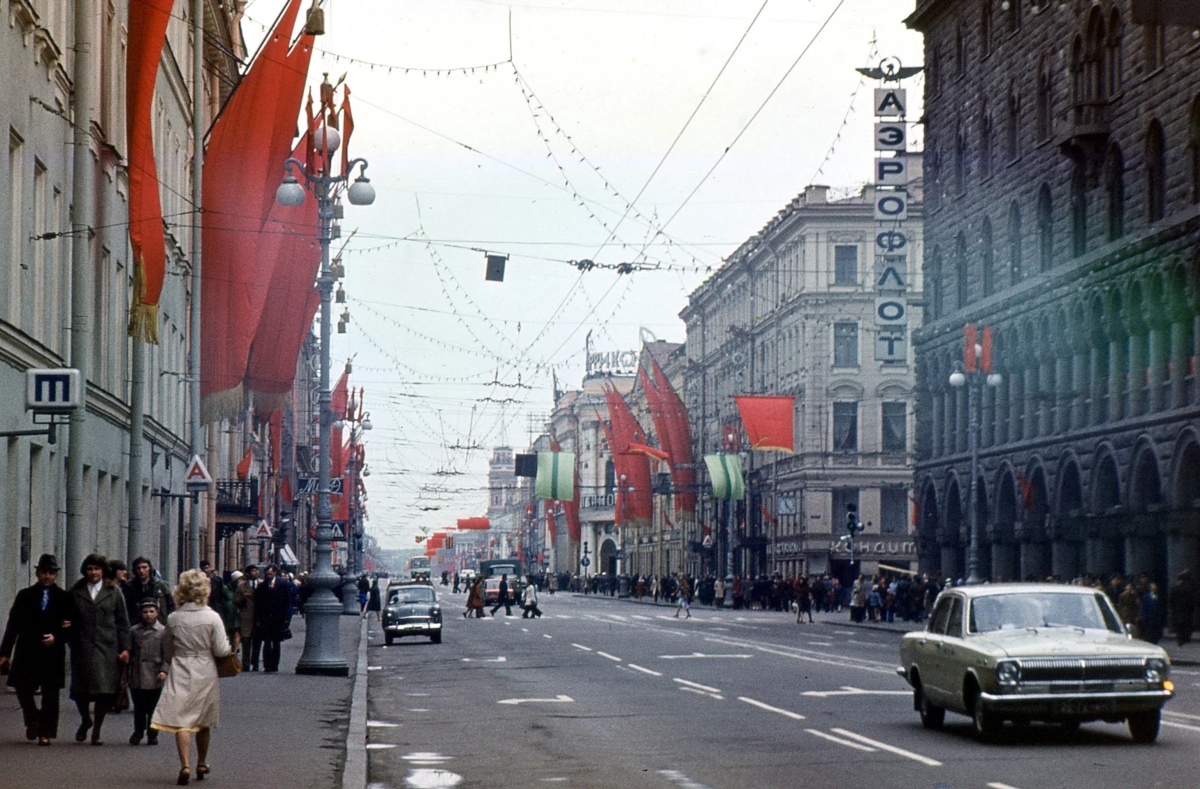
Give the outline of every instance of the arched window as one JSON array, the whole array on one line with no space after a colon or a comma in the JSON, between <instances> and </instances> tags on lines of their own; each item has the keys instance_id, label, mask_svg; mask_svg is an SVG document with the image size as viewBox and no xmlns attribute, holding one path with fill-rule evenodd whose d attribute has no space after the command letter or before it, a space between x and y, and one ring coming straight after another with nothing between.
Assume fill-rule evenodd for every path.
<instances>
[{"instance_id":1,"label":"arched window","mask_svg":"<svg viewBox=\"0 0 1200 789\"><path fill-rule=\"evenodd\" d=\"M990 219L984 218L981 233L981 272L982 288L984 297L992 295L995 291L994 264L993 232Z\"/></svg>"},{"instance_id":2,"label":"arched window","mask_svg":"<svg viewBox=\"0 0 1200 789\"><path fill-rule=\"evenodd\" d=\"M1021 28L1021 0L1007 0L1007 16L1008 28L1010 32L1015 32Z\"/></svg>"},{"instance_id":3,"label":"arched window","mask_svg":"<svg viewBox=\"0 0 1200 789\"><path fill-rule=\"evenodd\" d=\"M1039 189L1037 211L1039 264L1041 271L1048 271L1052 265L1053 247L1053 226L1052 203L1050 188L1046 183Z\"/></svg>"},{"instance_id":4,"label":"arched window","mask_svg":"<svg viewBox=\"0 0 1200 789\"><path fill-rule=\"evenodd\" d=\"M1048 140L1051 134L1051 120L1052 116L1053 88L1052 77L1044 56L1039 63L1035 116L1037 137L1039 141Z\"/></svg>"},{"instance_id":5,"label":"arched window","mask_svg":"<svg viewBox=\"0 0 1200 789\"><path fill-rule=\"evenodd\" d=\"M1141 25L1147 72L1157 71L1165 65L1165 28L1161 25L1151 25Z\"/></svg>"},{"instance_id":6,"label":"arched window","mask_svg":"<svg viewBox=\"0 0 1200 789\"><path fill-rule=\"evenodd\" d=\"M1191 200L1193 204L1200 203L1200 95L1192 100L1189 115L1188 142L1188 156L1191 191Z\"/></svg>"},{"instance_id":7,"label":"arched window","mask_svg":"<svg viewBox=\"0 0 1200 789\"><path fill-rule=\"evenodd\" d=\"M930 268L925 278L924 288L928 291L927 308L925 312L925 321L930 322L942 316L943 312L943 263L940 249L935 247L932 253Z\"/></svg>"},{"instance_id":8,"label":"arched window","mask_svg":"<svg viewBox=\"0 0 1200 789\"><path fill-rule=\"evenodd\" d=\"M1106 72L1108 79L1108 94L1110 98L1117 96L1122 90L1122 72L1123 64L1122 43L1124 30L1120 12L1114 7L1110 14L1107 32L1107 53Z\"/></svg>"},{"instance_id":9,"label":"arched window","mask_svg":"<svg viewBox=\"0 0 1200 789\"><path fill-rule=\"evenodd\" d=\"M1071 232L1072 252L1074 256L1081 256L1087 252L1087 184L1083 162L1075 163L1071 177L1070 188Z\"/></svg>"},{"instance_id":10,"label":"arched window","mask_svg":"<svg viewBox=\"0 0 1200 789\"><path fill-rule=\"evenodd\" d=\"M987 57L991 53L992 45L992 29L993 7L992 0L982 0L981 9L980 39L981 49L983 57Z\"/></svg>"},{"instance_id":11,"label":"arched window","mask_svg":"<svg viewBox=\"0 0 1200 789\"><path fill-rule=\"evenodd\" d=\"M954 157L954 186L955 194L961 194L965 192L966 144L965 136L960 127L956 133Z\"/></svg>"},{"instance_id":12,"label":"arched window","mask_svg":"<svg viewBox=\"0 0 1200 789\"><path fill-rule=\"evenodd\" d=\"M967 245L964 232L960 231L956 236L955 257L956 308L960 309L966 306L969 300L969 287L967 253Z\"/></svg>"},{"instance_id":13,"label":"arched window","mask_svg":"<svg viewBox=\"0 0 1200 789\"><path fill-rule=\"evenodd\" d=\"M1076 35L1072 42L1070 52L1069 71L1071 79L1071 102L1075 105L1083 103L1087 98L1084 43L1081 36Z\"/></svg>"},{"instance_id":14,"label":"arched window","mask_svg":"<svg viewBox=\"0 0 1200 789\"><path fill-rule=\"evenodd\" d=\"M1107 236L1109 241L1116 240L1124 234L1124 161L1119 146L1114 143L1110 147L1106 158L1104 176L1107 204Z\"/></svg>"},{"instance_id":15,"label":"arched window","mask_svg":"<svg viewBox=\"0 0 1200 789\"><path fill-rule=\"evenodd\" d=\"M1083 56L1083 85L1084 91L1083 100L1090 103L1107 101L1109 83L1105 73L1108 57L1108 43L1103 16L1099 8L1094 6L1088 18Z\"/></svg>"},{"instance_id":16,"label":"arched window","mask_svg":"<svg viewBox=\"0 0 1200 789\"><path fill-rule=\"evenodd\" d=\"M1020 123L1020 101L1019 94L1014 80L1010 85L1007 103L1007 119L1005 131L1006 143L1006 152L1009 160L1014 161L1020 157L1020 143L1019 139Z\"/></svg>"},{"instance_id":17,"label":"arched window","mask_svg":"<svg viewBox=\"0 0 1200 789\"><path fill-rule=\"evenodd\" d=\"M1161 220L1165 214L1166 191L1165 182L1165 142L1162 124L1155 118L1148 127L1145 146L1147 203L1148 222L1155 222Z\"/></svg>"},{"instance_id":18,"label":"arched window","mask_svg":"<svg viewBox=\"0 0 1200 789\"><path fill-rule=\"evenodd\" d=\"M1008 237L1010 285L1015 285L1023 279L1022 262L1021 216L1018 202L1015 200L1011 202L1008 217Z\"/></svg>"}]
</instances>

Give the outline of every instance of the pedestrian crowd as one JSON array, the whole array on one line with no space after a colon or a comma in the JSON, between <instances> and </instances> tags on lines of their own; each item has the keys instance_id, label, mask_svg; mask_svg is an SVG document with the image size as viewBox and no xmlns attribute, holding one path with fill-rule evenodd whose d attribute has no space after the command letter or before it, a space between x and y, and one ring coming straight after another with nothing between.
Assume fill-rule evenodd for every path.
<instances>
[{"instance_id":1,"label":"pedestrian crowd","mask_svg":"<svg viewBox=\"0 0 1200 789\"><path fill-rule=\"evenodd\" d=\"M278 672L282 642L291 638L290 621L303 600L302 583L269 565L260 580L258 566L251 565L224 578L206 561L182 574L174 590L156 572L151 561L139 555L130 565L93 552L82 561L79 579L65 589L57 584L61 569L54 555L42 554L35 567L36 583L15 595L0 642L0 673L15 692L23 714L26 739L48 747L58 735L61 691L67 684L68 649L70 670L69 696L78 709L79 723L74 734L76 742L103 746L103 728L110 715L132 708L133 728L128 743L157 745L159 732L174 733L180 761L179 785L192 779L191 743L194 736L197 754L194 777L200 781L211 771L206 759L212 730L219 718L218 661L231 658L241 647L242 665L252 671Z\"/></svg>"}]
</instances>

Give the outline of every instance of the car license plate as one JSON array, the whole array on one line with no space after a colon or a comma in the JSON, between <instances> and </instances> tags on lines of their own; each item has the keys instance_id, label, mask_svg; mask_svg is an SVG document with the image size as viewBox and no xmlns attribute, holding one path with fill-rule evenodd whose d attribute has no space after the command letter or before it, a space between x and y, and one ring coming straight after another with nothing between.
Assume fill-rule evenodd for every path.
<instances>
[{"instance_id":1,"label":"car license plate","mask_svg":"<svg viewBox=\"0 0 1200 789\"><path fill-rule=\"evenodd\" d=\"M1112 700L1101 699L1097 700L1076 700L1059 703L1059 712L1066 715L1111 713L1115 711L1115 704Z\"/></svg>"}]
</instances>

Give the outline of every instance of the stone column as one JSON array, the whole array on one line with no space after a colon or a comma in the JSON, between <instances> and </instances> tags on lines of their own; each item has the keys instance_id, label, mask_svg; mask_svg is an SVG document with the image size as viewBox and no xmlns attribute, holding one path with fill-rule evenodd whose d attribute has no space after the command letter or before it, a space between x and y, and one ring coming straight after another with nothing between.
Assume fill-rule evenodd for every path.
<instances>
[{"instance_id":1,"label":"stone column","mask_svg":"<svg viewBox=\"0 0 1200 789\"><path fill-rule=\"evenodd\" d=\"M1100 517L1088 524L1084 549L1084 571L1093 576L1123 571L1123 553L1120 533L1109 533L1113 526L1111 519Z\"/></svg>"},{"instance_id":2,"label":"stone column","mask_svg":"<svg viewBox=\"0 0 1200 789\"><path fill-rule=\"evenodd\" d=\"M1190 321L1190 314L1183 319L1178 318L1171 323L1170 330L1170 363L1171 367L1169 408L1176 409L1184 407L1187 401L1187 393L1186 384L1189 371L1190 363L1187 331L1188 327L1184 320Z\"/></svg>"},{"instance_id":3,"label":"stone column","mask_svg":"<svg viewBox=\"0 0 1200 789\"><path fill-rule=\"evenodd\" d=\"M1108 406L1106 417L1106 421L1117 421L1121 419L1124 413L1123 405L1125 401L1123 394L1126 381L1125 354L1128 346L1124 336L1110 336L1109 349Z\"/></svg>"},{"instance_id":4,"label":"stone column","mask_svg":"<svg viewBox=\"0 0 1200 789\"><path fill-rule=\"evenodd\" d=\"M1149 361L1147 373L1148 393L1147 411L1152 412L1164 411L1168 404L1164 386L1167 379L1168 359L1171 327L1165 320L1165 314L1162 321L1155 320L1148 333L1149 353Z\"/></svg>"},{"instance_id":5,"label":"stone column","mask_svg":"<svg viewBox=\"0 0 1200 789\"><path fill-rule=\"evenodd\" d=\"M1088 423L1089 417L1088 407L1091 395L1090 388L1090 377L1088 349L1082 345L1077 345L1074 350L1072 369L1071 387L1074 393L1073 404L1069 426L1073 430L1080 430Z\"/></svg>"},{"instance_id":6,"label":"stone column","mask_svg":"<svg viewBox=\"0 0 1200 789\"><path fill-rule=\"evenodd\" d=\"M1106 357L1107 347L1093 344L1090 348L1089 378L1090 410L1087 424L1095 425L1100 423L1106 419L1107 415L1106 396L1109 389L1109 382L1106 376L1101 377L1102 362Z\"/></svg>"},{"instance_id":7,"label":"stone column","mask_svg":"<svg viewBox=\"0 0 1200 789\"><path fill-rule=\"evenodd\" d=\"M1131 331L1128 338L1127 377L1129 390L1123 414L1128 417L1138 416L1146 412L1146 396L1145 387L1147 379L1146 375L1147 359L1147 334L1141 326L1134 329L1142 329L1142 334Z\"/></svg>"},{"instance_id":8,"label":"stone column","mask_svg":"<svg viewBox=\"0 0 1200 789\"><path fill-rule=\"evenodd\" d=\"M1066 433L1071 429L1073 418L1073 409L1075 405L1075 396L1073 392L1074 379L1072 369L1075 359L1069 347L1062 347L1056 361L1056 400L1056 423L1054 431L1059 434Z\"/></svg>"},{"instance_id":9,"label":"stone column","mask_svg":"<svg viewBox=\"0 0 1200 789\"><path fill-rule=\"evenodd\" d=\"M1058 406L1057 397L1058 382L1054 376L1054 356L1050 349L1040 356L1039 363L1039 383L1038 400L1039 406L1038 435L1043 436L1051 435L1054 431L1056 415Z\"/></svg>"},{"instance_id":10,"label":"stone column","mask_svg":"<svg viewBox=\"0 0 1200 789\"><path fill-rule=\"evenodd\" d=\"M1030 577L1037 581L1043 581L1049 575L1050 569L1048 546L1046 542L1042 541L1041 535L1032 535L1020 544L1020 580Z\"/></svg>"},{"instance_id":11,"label":"stone column","mask_svg":"<svg viewBox=\"0 0 1200 789\"><path fill-rule=\"evenodd\" d=\"M996 429L996 405L997 387L985 386L982 392L981 447L989 447L995 445Z\"/></svg>"},{"instance_id":12,"label":"stone column","mask_svg":"<svg viewBox=\"0 0 1200 789\"><path fill-rule=\"evenodd\" d=\"M1021 389L1024 378L1024 371L1017 367L1011 373L1007 380L1009 412L1009 422L1007 439L1011 443L1020 441L1023 437L1022 420L1022 409L1024 405L1024 401L1021 395Z\"/></svg>"},{"instance_id":13,"label":"stone column","mask_svg":"<svg viewBox=\"0 0 1200 789\"><path fill-rule=\"evenodd\" d=\"M1038 405L1038 361L1034 358L1024 371L1024 414L1022 438L1028 439L1037 437L1039 433L1039 423L1040 415Z\"/></svg>"},{"instance_id":14,"label":"stone column","mask_svg":"<svg viewBox=\"0 0 1200 789\"><path fill-rule=\"evenodd\" d=\"M932 443L932 454L933 458L941 457L944 452L944 441L945 433L944 429L945 413L943 398L945 393L935 390L931 393L932 413L932 423L931 427Z\"/></svg>"},{"instance_id":15,"label":"stone column","mask_svg":"<svg viewBox=\"0 0 1200 789\"><path fill-rule=\"evenodd\" d=\"M968 422L969 418L966 387L954 390L956 401L955 453L967 452L968 438Z\"/></svg>"},{"instance_id":16,"label":"stone column","mask_svg":"<svg viewBox=\"0 0 1200 789\"><path fill-rule=\"evenodd\" d=\"M1009 386L1009 374L1003 374L1002 384L995 389L995 397L994 401L996 422L995 431L995 444L1000 445L1009 442L1009 400L1008 396Z\"/></svg>"}]
</instances>

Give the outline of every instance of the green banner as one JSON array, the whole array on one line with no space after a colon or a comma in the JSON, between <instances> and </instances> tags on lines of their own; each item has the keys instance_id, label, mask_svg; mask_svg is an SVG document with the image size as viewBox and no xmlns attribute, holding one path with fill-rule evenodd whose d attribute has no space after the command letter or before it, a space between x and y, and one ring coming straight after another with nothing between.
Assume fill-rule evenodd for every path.
<instances>
[{"instance_id":1,"label":"green banner","mask_svg":"<svg viewBox=\"0 0 1200 789\"><path fill-rule=\"evenodd\" d=\"M563 501L573 501L574 495L575 454L571 452L539 452L535 488L535 498Z\"/></svg>"},{"instance_id":2,"label":"green banner","mask_svg":"<svg viewBox=\"0 0 1200 789\"><path fill-rule=\"evenodd\" d=\"M745 493L745 486L741 459L739 455L722 453L705 455L704 458L710 477L714 498L738 500L743 498Z\"/></svg>"}]
</instances>

